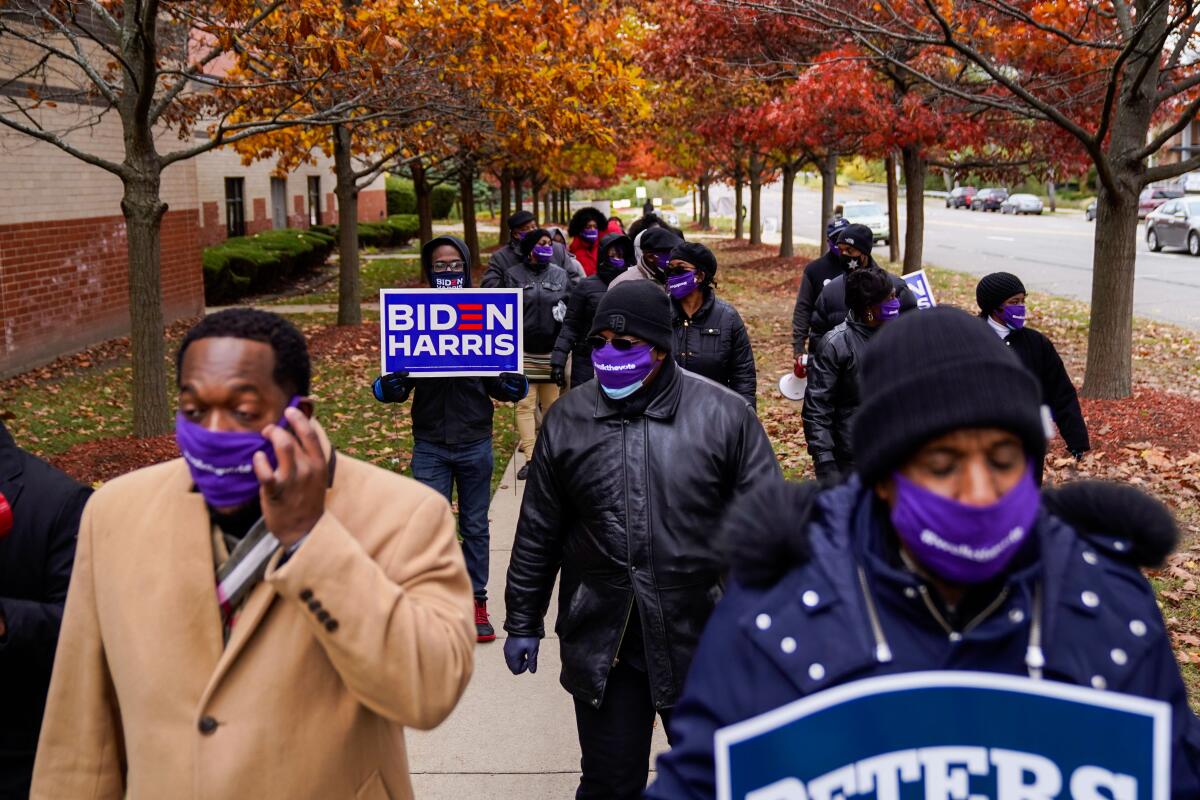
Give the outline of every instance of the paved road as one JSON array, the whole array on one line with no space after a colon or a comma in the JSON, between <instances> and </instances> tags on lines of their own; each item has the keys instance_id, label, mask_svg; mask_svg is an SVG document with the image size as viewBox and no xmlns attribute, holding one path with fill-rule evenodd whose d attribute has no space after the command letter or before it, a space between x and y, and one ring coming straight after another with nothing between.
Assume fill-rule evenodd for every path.
<instances>
[{"instance_id":1,"label":"paved road","mask_svg":"<svg viewBox=\"0 0 1200 800\"><path fill-rule=\"evenodd\" d=\"M980 275L1002 270L1018 274L1029 288L1090 301L1094 226L1079 213L1021 217L945 209L942 199L926 201L925 262ZM1200 329L1200 260L1180 252L1149 253L1139 228L1139 246L1135 282L1135 314ZM807 188L798 188L795 195L795 234L812 241L818 228L820 194ZM775 186L764 189L764 219L781 216L781 191ZM857 199L882 199L884 193L870 186L838 190L837 201ZM732 196L731 190L714 190L714 196Z\"/></svg>"}]
</instances>

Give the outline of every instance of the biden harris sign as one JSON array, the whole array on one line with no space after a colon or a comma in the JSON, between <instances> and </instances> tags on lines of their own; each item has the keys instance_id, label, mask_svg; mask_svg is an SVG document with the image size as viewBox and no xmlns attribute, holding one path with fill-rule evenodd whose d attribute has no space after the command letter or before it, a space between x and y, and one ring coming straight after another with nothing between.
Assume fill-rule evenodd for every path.
<instances>
[{"instance_id":1,"label":"biden harris sign","mask_svg":"<svg viewBox=\"0 0 1200 800\"><path fill-rule=\"evenodd\" d=\"M1168 800L1170 789L1170 707L1165 703L1046 681L976 672L923 672L873 678L836 687L718 731L715 736L718 800L1068 800Z\"/></svg>"},{"instance_id":2,"label":"biden harris sign","mask_svg":"<svg viewBox=\"0 0 1200 800\"><path fill-rule=\"evenodd\" d=\"M382 374L404 371L415 377L446 377L491 376L504 372L521 372L523 367L521 334L523 329L521 289L382 289L380 293Z\"/></svg>"}]
</instances>

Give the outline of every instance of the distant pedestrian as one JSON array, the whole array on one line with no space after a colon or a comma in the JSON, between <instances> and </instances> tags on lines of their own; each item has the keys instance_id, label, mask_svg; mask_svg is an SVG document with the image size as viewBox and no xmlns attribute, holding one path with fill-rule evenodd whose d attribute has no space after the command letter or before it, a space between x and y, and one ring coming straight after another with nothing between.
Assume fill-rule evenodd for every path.
<instances>
[{"instance_id":1,"label":"distant pedestrian","mask_svg":"<svg viewBox=\"0 0 1200 800\"><path fill-rule=\"evenodd\" d=\"M565 318L552 355L551 364L551 378L560 387L565 386L567 365L570 358L570 380L572 389L594 378L591 357L592 349L588 336L598 304L615 278L633 265L633 244L627 236L617 233L609 233L602 239L597 274L586 278L573 290L569 299Z\"/></svg>"},{"instance_id":2,"label":"distant pedestrian","mask_svg":"<svg viewBox=\"0 0 1200 800\"><path fill-rule=\"evenodd\" d=\"M1043 400L1050 409L1054 421L1072 456L1078 461L1090 448L1088 431L1080 406L1076 390L1054 345L1044 334L1027 326L1027 292L1020 278L1009 273L998 272L984 276L977 285L976 294L981 316L987 320L989 326L1016 354L1021 361L1037 378L1041 387ZM1038 483L1042 482L1044 463L1039 461L1035 466L1035 476Z\"/></svg>"},{"instance_id":3,"label":"distant pedestrian","mask_svg":"<svg viewBox=\"0 0 1200 800\"><path fill-rule=\"evenodd\" d=\"M650 216L655 214L655 208L653 203L651 199L647 198L642 208L643 214L645 216Z\"/></svg>"},{"instance_id":4,"label":"distant pedestrian","mask_svg":"<svg viewBox=\"0 0 1200 800\"><path fill-rule=\"evenodd\" d=\"M638 260L634 269L628 269L610 284L610 289L627 282L645 279L650 281L665 292L666 273L670 262L670 254L674 247L683 242L683 238L664 226L658 225L644 229L635 242L635 250Z\"/></svg>"},{"instance_id":5,"label":"distant pedestrian","mask_svg":"<svg viewBox=\"0 0 1200 800\"><path fill-rule=\"evenodd\" d=\"M587 276L595 275L598 260L599 240L604 233L608 223L604 214L594 207L587 206L579 209L573 214L568 226L568 234L571 238L569 251L581 264Z\"/></svg>"},{"instance_id":6,"label":"distant pedestrian","mask_svg":"<svg viewBox=\"0 0 1200 800\"><path fill-rule=\"evenodd\" d=\"M811 317L816 302L825 286L848 271L847 260L838 249L837 236L851 224L843 219L837 219L830 222L825 229L829 248L822 256L809 262L804 268L793 313L792 329L793 357L798 359L807 352Z\"/></svg>"},{"instance_id":7,"label":"distant pedestrian","mask_svg":"<svg viewBox=\"0 0 1200 800\"><path fill-rule=\"evenodd\" d=\"M752 408L740 396L677 367L672 357L671 306L665 294L645 280L610 288L600 302L592 328L597 378L566 394L547 414L524 498L508 575L505 659L513 674L536 670L545 614L560 573L557 630L562 661L561 684L573 695L582 762L578 800L633 800L645 789L654 715L661 716L672 739L671 711L686 676L696 641L722 590L724 577L713 537L714 521L733 500L759 485L780 480L780 471L768 439Z\"/></svg>"},{"instance_id":8,"label":"distant pedestrian","mask_svg":"<svg viewBox=\"0 0 1200 800\"><path fill-rule=\"evenodd\" d=\"M611 232L616 232L612 230L614 225L619 229L620 233L625 234L626 232L623 220L618 216L613 215L608 218L608 230Z\"/></svg>"},{"instance_id":9,"label":"distant pedestrian","mask_svg":"<svg viewBox=\"0 0 1200 800\"><path fill-rule=\"evenodd\" d=\"M487 611L490 540L488 515L494 457L492 443L494 400L514 403L524 399L530 384L520 373L504 373L497 377L414 378L404 371L374 379L373 394L381 402L400 403L412 396L412 432L414 441L411 464L413 477L452 501L452 492L457 488L458 508L458 530L475 601L475 621L477 642L491 642L496 636ZM470 256L466 244L455 237L443 236L430 241L421 248L422 269L429 287L451 290L471 288Z\"/></svg>"},{"instance_id":10,"label":"distant pedestrian","mask_svg":"<svg viewBox=\"0 0 1200 800\"><path fill-rule=\"evenodd\" d=\"M74 557L80 518L91 490L18 446L7 429L0 421L0 685L4 694L0 714L0 797L9 800L28 798L35 756Z\"/></svg>"},{"instance_id":11,"label":"distant pedestrian","mask_svg":"<svg viewBox=\"0 0 1200 800\"><path fill-rule=\"evenodd\" d=\"M673 356L677 364L690 372L701 375L722 385L741 395L752 407L756 406L757 376L752 346L743 321L734 307L716 296L717 259L708 248L699 243L682 243L675 246L670 253L665 285L672 300L674 337Z\"/></svg>"},{"instance_id":12,"label":"distant pedestrian","mask_svg":"<svg viewBox=\"0 0 1200 800\"><path fill-rule=\"evenodd\" d=\"M481 281L481 288L496 288L504 285L503 275L511 268L524 260L520 246L525 235L539 228L537 219L529 210L522 210L511 215L508 221L510 232L510 240L502 247L491 254L488 261L488 266ZM565 270L572 282L576 283L584 277L583 269L571 257L565 244L555 238L551 262Z\"/></svg>"},{"instance_id":13,"label":"distant pedestrian","mask_svg":"<svg viewBox=\"0 0 1200 800\"><path fill-rule=\"evenodd\" d=\"M824 486L838 484L853 471L855 461L851 439L854 418L861 402L858 373L862 352L877 330L887 322L899 316L899 302L885 272L873 264L851 272L846 279L846 295L849 311L845 320L824 337L808 366L808 379L802 413L805 438L816 477Z\"/></svg>"},{"instance_id":14,"label":"distant pedestrian","mask_svg":"<svg viewBox=\"0 0 1200 800\"><path fill-rule=\"evenodd\" d=\"M404 728L433 729L454 709L471 675L475 645L470 586L449 505L439 493L413 480L336 452L313 415L309 353L302 334L288 321L260 310L236 308L209 315L187 333L178 351L176 437L184 457L110 480L91 497L84 514L34 773L32 798L239 800L246 798L412 797Z\"/></svg>"}]
</instances>

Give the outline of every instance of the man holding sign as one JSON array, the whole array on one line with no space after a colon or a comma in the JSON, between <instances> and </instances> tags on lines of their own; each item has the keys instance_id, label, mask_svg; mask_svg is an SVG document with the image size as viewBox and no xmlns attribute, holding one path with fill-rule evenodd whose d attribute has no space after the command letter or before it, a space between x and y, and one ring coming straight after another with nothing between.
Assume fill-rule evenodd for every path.
<instances>
[{"instance_id":1,"label":"man holding sign","mask_svg":"<svg viewBox=\"0 0 1200 800\"><path fill-rule=\"evenodd\" d=\"M450 502L453 486L458 486L458 522L463 551L474 594L477 642L494 641L495 633L486 610L490 536L488 514L493 463L492 436L493 398L502 402L517 402L525 396L529 384L519 372L519 326L514 313L510 332L496 331L482 302L426 304L402 303L407 293L389 292L382 306L397 312L383 315L385 347L401 342L391 354L385 349L385 364L396 369L375 380L373 392L380 402L403 402L412 394L413 478L438 491ZM456 237L442 236L425 243L421 252L423 273L433 289L464 290L471 286L469 249ZM463 320L443 331L434 354L442 363L434 365L430 356L418 356L423 337L432 337L434 332L424 332L415 324L405 327L409 319L434 321L443 306L451 309ZM492 376L436 377L436 368L455 373L463 366L485 372L486 363L455 362L469 345L495 356L477 356L481 360L496 358L495 366L502 366L503 358L512 358L514 370ZM436 292L434 298L444 301L448 292ZM398 368L411 365L413 372Z\"/></svg>"},{"instance_id":2,"label":"man holding sign","mask_svg":"<svg viewBox=\"0 0 1200 800\"><path fill-rule=\"evenodd\" d=\"M759 800L943 798L1132 800L1200 797L1200 725L1192 714L1154 594L1138 568L1161 562L1178 536L1173 520L1161 504L1131 487L1096 482L1074 483L1043 497L1034 485L1032 467L1046 449L1037 382L981 321L953 308L931 308L885 326L863 352L859 372L864 400L852 434L859 476L824 492L812 484L775 486L739 501L726 525L735 549L733 580L704 633L673 721L674 748L660 759L650 798L731 798Z\"/></svg>"}]
</instances>

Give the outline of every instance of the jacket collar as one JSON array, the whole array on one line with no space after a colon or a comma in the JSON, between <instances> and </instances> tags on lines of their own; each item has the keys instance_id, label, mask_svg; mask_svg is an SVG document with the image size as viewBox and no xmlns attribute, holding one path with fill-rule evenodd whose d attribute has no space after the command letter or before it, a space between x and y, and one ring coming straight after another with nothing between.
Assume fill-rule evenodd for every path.
<instances>
[{"instance_id":1,"label":"jacket collar","mask_svg":"<svg viewBox=\"0 0 1200 800\"><path fill-rule=\"evenodd\" d=\"M21 452L5 425L0 420L0 480L14 479L23 473L24 465Z\"/></svg>"},{"instance_id":2,"label":"jacket collar","mask_svg":"<svg viewBox=\"0 0 1200 800\"><path fill-rule=\"evenodd\" d=\"M710 288L704 290L704 299L701 305L697 310L695 314L688 318L682 308L681 303L673 298L671 300L673 308L674 314L673 324L677 327L682 324L684 320L689 320L694 323L701 322L707 318L714 308L716 299L715 292Z\"/></svg>"},{"instance_id":3,"label":"jacket collar","mask_svg":"<svg viewBox=\"0 0 1200 800\"><path fill-rule=\"evenodd\" d=\"M668 420L673 418L677 410L682 390L682 369L675 365L669 352L664 362L663 369L670 369L671 373L667 378L669 382L650 403L641 416L662 420ZM620 416L625 409L624 402L611 400L604 392L597 379L595 391L597 396L594 419L605 419ZM661 373L655 380L662 379Z\"/></svg>"}]
</instances>

